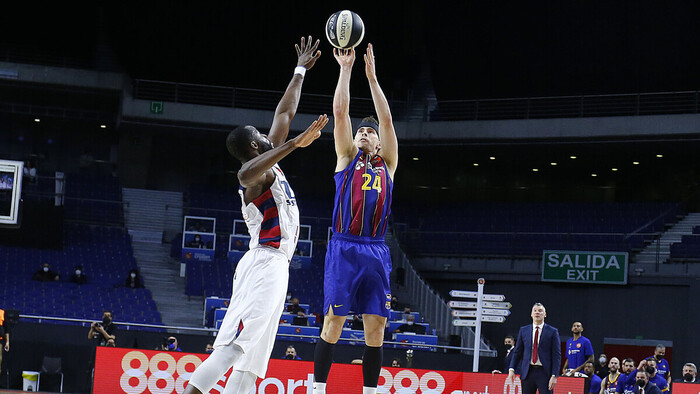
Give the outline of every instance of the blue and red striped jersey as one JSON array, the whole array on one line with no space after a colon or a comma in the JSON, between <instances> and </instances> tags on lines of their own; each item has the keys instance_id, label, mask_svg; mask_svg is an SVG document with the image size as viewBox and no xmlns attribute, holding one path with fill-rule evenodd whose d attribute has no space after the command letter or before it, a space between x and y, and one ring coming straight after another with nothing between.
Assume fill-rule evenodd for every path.
<instances>
[{"instance_id":1,"label":"blue and red striped jersey","mask_svg":"<svg viewBox=\"0 0 700 394\"><path fill-rule=\"evenodd\" d=\"M355 158L344 170L337 172L334 176L336 186L335 201L332 223L333 232L370 237L384 237L390 213L393 185L383 158L378 155L372 157L359 151Z\"/></svg>"},{"instance_id":2,"label":"blue and red striped jersey","mask_svg":"<svg viewBox=\"0 0 700 394\"><path fill-rule=\"evenodd\" d=\"M249 245L250 249L260 246L265 246L279 249L287 255L290 261L294 254L299 234L299 213L294 192L289 185L284 174L276 163L271 169L275 175L275 180L269 188L248 204L245 203L245 188L239 187L239 193L242 203L242 213L251 237Z\"/></svg>"}]
</instances>

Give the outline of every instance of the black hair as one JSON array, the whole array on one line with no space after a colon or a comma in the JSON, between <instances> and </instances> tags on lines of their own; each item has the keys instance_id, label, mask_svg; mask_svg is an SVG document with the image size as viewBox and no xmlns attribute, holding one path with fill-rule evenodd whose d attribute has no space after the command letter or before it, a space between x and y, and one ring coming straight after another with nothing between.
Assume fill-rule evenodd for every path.
<instances>
[{"instance_id":1,"label":"black hair","mask_svg":"<svg viewBox=\"0 0 700 394\"><path fill-rule=\"evenodd\" d=\"M240 126L230 132L226 140L226 145L227 149L231 155L240 161L248 160L250 154L248 149L250 141L253 139L253 134L256 130L254 126L247 125L245 126Z\"/></svg>"}]
</instances>

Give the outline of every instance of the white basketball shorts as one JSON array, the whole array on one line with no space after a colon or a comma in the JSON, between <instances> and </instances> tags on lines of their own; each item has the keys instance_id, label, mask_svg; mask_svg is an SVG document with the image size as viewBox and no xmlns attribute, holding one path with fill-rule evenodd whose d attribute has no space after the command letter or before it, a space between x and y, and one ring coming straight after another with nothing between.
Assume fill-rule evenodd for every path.
<instances>
[{"instance_id":1,"label":"white basketball shorts","mask_svg":"<svg viewBox=\"0 0 700 394\"><path fill-rule=\"evenodd\" d=\"M235 370L251 372L261 378L265 376L285 301L289 276L289 263L285 254L277 249L264 246L260 246L245 253L237 265L234 275L231 301L214 344L214 348L229 346L235 343L243 349L244 355L232 366Z\"/></svg>"}]
</instances>

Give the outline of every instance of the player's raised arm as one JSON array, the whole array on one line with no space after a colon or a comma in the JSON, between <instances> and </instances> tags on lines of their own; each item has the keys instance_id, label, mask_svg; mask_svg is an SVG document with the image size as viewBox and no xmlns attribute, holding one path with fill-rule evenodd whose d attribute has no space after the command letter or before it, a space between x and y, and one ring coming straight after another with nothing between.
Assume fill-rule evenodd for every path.
<instances>
[{"instance_id":1,"label":"player's raised arm","mask_svg":"<svg viewBox=\"0 0 700 394\"><path fill-rule=\"evenodd\" d=\"M365 64L365 71L370 87L373 101L378 118L379 124L379 134L381 146L380 153L386 163L391 176L393 178L398 162L398 143L388 102L377 80L374 54L372 44L368 44L367 52L364 56Z\"/></svg>"},{"instance_id":2,"label":"player's raised arm","mask_svg":"<svg viewBox=\"0 0 700 394\"><path fill-rule=\"evenodd\" d=\"M285 142L287 138L291 121L295 115L300 97L305 71L312 68L322 53L317 49L319 45L319 40L314 41L310 35L307 39L301 37L301 44L295 44L296 51L298 56L297 67L291 81L288 86L275 111L273 122L268 135L268 139L272 142L274 146L278 146Z\"/></svg>"},{"instance_id":3,"label":"player's raised arm","mask_svg":"<svg viewBox=\"0 0 700 394\"><path fill-rule=\"evenodd\" d=\"M352 49L334 49L334 56L340 66L340 73L333 100L334 128L334 134L335 148L337 157L336 172L344 169L354 158L359 149L354 145L351 121L349 113L349 108L350 96L349 87L352 69L355 59L355 51Z\"/></svg>"},{"instance_id":4,"label":"player's raised arm","mask_svg":"<svg viewBox=\"0 0 700 394\"><path fill-rule=\"evenodd\" d=\"M312 123L303 133L292 139L245 162L242 166L238 173L239 182L242 187L247 188L264 183L267 172L274 164L278 162L289 154L295 149L309 146L314 140L320 137L322 128L328 123L328 117L324 114Z\"/></svg>"}]
</instances>

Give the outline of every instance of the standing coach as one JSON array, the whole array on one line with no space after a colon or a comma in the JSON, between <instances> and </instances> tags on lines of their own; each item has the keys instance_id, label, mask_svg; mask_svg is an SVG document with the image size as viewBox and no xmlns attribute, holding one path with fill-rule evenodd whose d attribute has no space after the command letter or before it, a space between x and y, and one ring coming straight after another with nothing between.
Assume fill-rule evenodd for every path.
<instances>
[{"instance_id":1,"label":"standing coach","mask_svg":"<svg viewBox=\"0 0 700 394\"><path fill-rule=\"evenodd\" d=\"M540 394L551 394L557 381L561 358L560 337L557 329L545 323L546 311L544 306L540 302L533 305L531 314L532 324L520 328L510 364L507 381L512 381L515 375L515 368L519 367L523 394L535 394L538 390Z\"/></svg>"}]
</instances>

